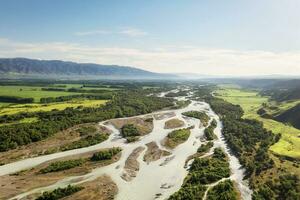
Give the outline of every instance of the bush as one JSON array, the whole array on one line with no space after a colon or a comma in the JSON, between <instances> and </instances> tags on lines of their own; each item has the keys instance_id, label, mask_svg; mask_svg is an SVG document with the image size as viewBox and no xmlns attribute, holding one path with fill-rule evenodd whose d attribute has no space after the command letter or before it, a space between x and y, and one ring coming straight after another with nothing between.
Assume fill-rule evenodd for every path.
<instances>
[{"instance_id":1,"label":"bush","mask_svg":"<svg viewBox=\"0 0 300 200\"><path fill-rule=\"evenodd\" d=\"M40 170L40 172L44 174L47 173L61 171L73 168L79 166L81 166L84 162L84 160L82 159L74 159L76 160L59 161L52 163L48 166L45 168Z\"/></svg>"},{"instance_id":2,"label":"bush","mask_svg":"<svg viewBox=\"0 0 300 200\"><path fill-rule=\"evenodd\" d=\"M122 136L126 138L127 137L138 136L140 135L138 130L135 126L134 124L126 124L121 128L121 132Z\"/></svg>"},{"instance_id":3,"label":"bush","mask_svg":"<svg viewBox=\"0 0 300 200\"><path fill-rule=\"evenodd\" d=\"M216 134L215 136L214 131L217 125L217 123L215 119L213 119L213 120L209 126L210 127L207 127L204 131L205 136L207 140L214 140L216 138Z\"/></svg>"},{"instance_id":4,"label":"bush","mask_svg":"<svg viewBox=\"0 0 300 200\"><path fill-rule=\"evenodd\" d=\"M39 197L35 200L57 200L63 198L67 196L69 196L83 189L83 187L78 186L74 186L68 185L67 187L63 188L58 188L50 192L45 192Z\"/></svg>"},{"instance_id":5,"label":"bush","mask_svg":"<svg viewBox=\"0 0 300 200\"><path fill-rule=\"evenodd\" d=\"M108 139L108 134L98 133L94 135L88 135L88 136L77 141L72 142L72 143L65 146L60 149L63 151L65 151L75 149L82 148L95 145L100 143Z\"/></svg>"},{"instance_id":6,"label":"bush","mask_svg":"<svg viewBox=\"0 0 300 200\"><path fill-rule=\"evenodd\" d=\"M93 161L109 160L110 159L117 154L123 150L120 148L111 148L111 149L99 151L99 152L93 154L93 156L91 158L92 162Z\"/></svg>"},{"instance_id":7,"label":"bush","mask_svg":"<svg viewBox=\"0 0 300 200\"><path fill-rule=\"evenodd\" d=\"M186 128L182 129L175 130L169 133L167 137L166 144L167 146L171 148L175 148L178 145L184 142L189 138L190 134L190 129Z\"/></svg>"},{"instance_id":8,"label":"bush","mask_svg":"<svg viewBox=\"0 0 300 200\"><path fill-rule=\"evenodd\" d=\"M201 144L201 145L197 150L198 153L205 153L209 151L212 146L213 148L214 143L213 145L213 142L209 141L209 142L205 144Z\"/></svg>"},{"instance_id":9,"label":"bush","mask_svg":"<svg viewBox=\"0 0 300 200\"><path fill-rule=\"evenodd\" d=\"M207 198L207 199L214 200L236 200L238 199L237 196L238 195L234 188L233 182L230 180L224 180L226 181L221 182L208 191Z\"/></svg>"}]
</instances>

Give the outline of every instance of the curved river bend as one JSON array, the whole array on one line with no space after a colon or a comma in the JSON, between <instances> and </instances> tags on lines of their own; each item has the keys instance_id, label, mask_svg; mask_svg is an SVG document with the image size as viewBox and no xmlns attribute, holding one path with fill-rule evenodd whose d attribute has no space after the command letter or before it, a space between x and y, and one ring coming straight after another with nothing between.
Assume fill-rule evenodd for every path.
<instances>
[{"instance_id":1,"label":"curved river bend","mask_svg":"<svg viewBox=\"0 0 300 200\"><path fill-rule=\"evenodd\" d=\"M236 182L239 190L243 199L247 200L251 199L251 191L248 186L247 182L243 181L244 172L237 158L231 154L221 133L222 127L219 117L215 114L207 103L194 101L190 105L182 109L163 111L140 116L140 117L172 112L176 113L174 117L185 121L185 127L194 126L187 141L178 146L172 150L166 149L161 145L161 141L165 138L171 129L164 129L165 122L172 118L157 120L153 120L154 127L151 133L142 137L138 142L126 144L124 139L120 138L120 132L115 127L108 123L104 122L99 123L113 131L108 140L100 144L89 147L32 158L27 159L1 166L0 167L0 176L13 173L22 170L34 167L44 162L58 158L106 148L117 147L123 148L120 160L110 165L92 170L91 172L85 175L69 177L63 179L52 185L45 187L37 188L17 196L11 199L21 199L31 194L54 189L58 187L63 187L69 184L79 184L84 182L93 180L105 174L109 175L117 185L119 190L116 199L123 200L142 200L165 199L175 192L179 190L187 173L187 169L184 167L186 159L190 156L194 154L202 143L199 138L203 138L204 129L199 120L192 118L187 118L182 116L183 112L194 110L205 111L211 118L217 120L217 127L214 131L218 138L214 142L214 146L206 155L210 155L215 147L220 147L224 149L228 156L232 175L229 177ZM136 177L128 182L122 179L121 176L123 173L126 159L134 149L141 146L145 147L143 151L137 159L140 165ZM172 154L155 161L148 164L142 160L147 148L146 144L154 141L162 149L170 151Z\"/></svg>"}]
</instances>

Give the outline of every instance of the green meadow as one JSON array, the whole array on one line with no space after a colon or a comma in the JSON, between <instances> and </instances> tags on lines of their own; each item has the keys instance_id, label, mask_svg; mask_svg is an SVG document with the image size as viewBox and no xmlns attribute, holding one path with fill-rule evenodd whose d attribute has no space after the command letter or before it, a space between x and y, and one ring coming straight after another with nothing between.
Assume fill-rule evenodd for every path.
<instances>
[{"instance_id":1,"label":"green meadow","mask_svg":"<svg viewBox=\"0 0 300 200\"><path fill-rule=\"evenodd\" d=\"M34 103L23 104L19 104L0 102L0 115L9 115L18 113L23 112L32 112L45 111L45 112L53 110L53 109L62 110L68 107L72 107L74 108L79 106L88 107L96 107L101 105L107 102L107 100L98 100L78 99L74 99L69 101L63 102L59 102L44 104L39 103L41 98L52 97L66 96L82 94L79 92L57 91L43 91L41 86L19 86L21 85L13 86L8 86L0 86L0 96L13 96L27 98L34 98ZM63 89L76 88L81 88L85 90L105 90L109 91L116 90L116 88L98 87L85 87L81 84L51 84L53 85L45 86L45 88L59 88Z\"/></svg>"},{"instance_id":2,"label":"green meadow","mask_svg":"<svg viewBox=\"0 0 300 200\"><path fill-rule=\"evenodd\" d=\"M13 96L27 98L34 98L35 103L40 101L40 98L51 97L67 96L72 95L79 94L65 91L43 91L42 92L41 87L33 86L0 86L0 96Z\"/></svg>"},{"instance_id":3,"label":"green meadow","mask_svg":"<svg viewBox=\"0 0 300 200\"><path fill-rule=\"evenodd\" d=\"M107 100L95 100L79 99L75 99L77 100L73 100L65 102L60 102L45 104L40 104L36 103L30 104L18 104L0 108L0 116L3 115L9 115L18 113L23 112L32 112L45 111L43 112L51 111L54 109L59 110L63 110L69 107L75 108L79 106L88 107L96 107L101 105L107 102Z\"/></svg>"},{"instance_id":4,"label":"green meadow","mask_svg":"<svg viewBox=\"0 0 300 200\"><path fill-rule=\"evenodd\" d=\"M300 158L300 130L286 124L270 119L262 118L257 114L257 110L261 107L263 103L268 103L269 98L267 97L260 96L257 91L226 87L221 87L221 89L215 91L215 95L231 103L241 106L245 112L243 118L256 119L263 122L265 128L272 131L276 134L282 133L282 137L279 142L273 145L270 149L273 153L290 157L296 158ZM287 102L288 106L283 103L278 108L282 110L287 109L296 104L295 102Z\"/></svg>"}]
</instances>

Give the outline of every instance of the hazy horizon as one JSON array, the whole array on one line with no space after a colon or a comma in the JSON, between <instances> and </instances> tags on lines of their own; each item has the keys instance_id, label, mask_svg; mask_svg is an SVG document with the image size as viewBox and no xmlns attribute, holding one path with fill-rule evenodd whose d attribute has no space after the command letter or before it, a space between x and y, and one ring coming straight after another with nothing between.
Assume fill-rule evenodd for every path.
<instances>
[{"instance_id":1,"label":"hazy horizon","mask_svg":"<svg viewBox=\"0 0 300 200\"><path fill-rule=\"evenodd\" d=\"M279 1L281 0L247 1L230 0L225 2L215 1L141 1L131 0L126 2L96 1L83 2L79 1L44 1L30 0L26 1L4 0L0 2L0 58L24 57L35 59L60 60L77 62L129 66L160 73L187 73L218 76L264 76L268 75L283 76L300 76L300 12L300 1L295 0Z\"/></svg>"}]
</instances>

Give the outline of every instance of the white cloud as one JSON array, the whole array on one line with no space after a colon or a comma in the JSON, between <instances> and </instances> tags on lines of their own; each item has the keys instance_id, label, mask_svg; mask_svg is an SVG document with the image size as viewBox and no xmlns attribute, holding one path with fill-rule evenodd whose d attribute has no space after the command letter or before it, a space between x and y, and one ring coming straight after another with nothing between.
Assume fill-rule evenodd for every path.
<instances>
[{"instance_id":1,"label":"white cloud","mask_svg":"<svg viewBox=\"0 0 300 200\"><path fill-rule=\"evenodd\" d=\"M242 75L246 76L253 75L279 74L286 75L300 75L300 52L285 52L257 51L247 51L227 49L208 49L199 47L187 46L180 47L172 46L161 46L154 49L146 50L145 49L93 46L93 47L80 44L56 42L50 43L28 43L12 41L4 38L0 39L0 57L24 57L44 59L54 59L69 60L79 62L92 62L102 64L113 64L133 66L157 72L188 72L201 74L220 75Z\"/></svg>"},{"instance_id":2,"label":"white cloud","mask_svg":"<svg viewBox=\"0 0 300 200\"><path fill-rule=\"evenodd\" d=\"M126 28L122 30L118 33L133 37L142 36L144 36L148 34L147 32L134 28Z\"/></svg>"},{"instance_id":3,"label":"white cloud","mask_svg":"<svg viewBox=\"0 0 300 200\"><path fill-rule=\"evenodd\" d=\"M139 29L135 28L127 27L128 28L123 28L117 31L109 30L95 30L79 32L74 33L74 35L79 36L83 36L100 35L108 34L123 35L133 37L138 37L148 35L148 33Z\"/></svg>"}]
</instances>

